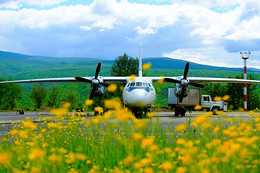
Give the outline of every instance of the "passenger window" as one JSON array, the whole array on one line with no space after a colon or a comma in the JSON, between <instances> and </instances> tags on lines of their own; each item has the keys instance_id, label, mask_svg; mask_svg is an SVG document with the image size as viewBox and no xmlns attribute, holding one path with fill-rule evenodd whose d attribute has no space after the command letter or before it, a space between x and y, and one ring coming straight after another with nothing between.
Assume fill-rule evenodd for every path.
<instances>
[{"instance_id":1,"label":"passenger window","mask_svg":"<svg viewBox=\"0 0 260 173\"><path fill-rule=\"evenodd\" d=\"M136 82L136 86L142 86L142 82Z\"/></svg>"}]
</instances>

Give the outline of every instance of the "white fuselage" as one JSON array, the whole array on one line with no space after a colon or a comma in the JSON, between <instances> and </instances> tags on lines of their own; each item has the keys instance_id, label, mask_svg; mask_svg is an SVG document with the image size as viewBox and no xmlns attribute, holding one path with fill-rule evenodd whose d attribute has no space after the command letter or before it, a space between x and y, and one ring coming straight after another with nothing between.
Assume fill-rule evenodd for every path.
<instances>
[{"instance_id":1,"label":"white fuselage","mask_svg":"<svg viewBox=\"0 0 260 173\"><path fill-rule=\"evenodd\" d=\"M147 79L146 80L141 77L137 77L132 81L128 81L123 91L123 100L124 104L130 107L140 108L144 108L151 107L152 104L154 104L156 97L156 92L152 84L152 81Z\"/></svg>"}]
</instances>

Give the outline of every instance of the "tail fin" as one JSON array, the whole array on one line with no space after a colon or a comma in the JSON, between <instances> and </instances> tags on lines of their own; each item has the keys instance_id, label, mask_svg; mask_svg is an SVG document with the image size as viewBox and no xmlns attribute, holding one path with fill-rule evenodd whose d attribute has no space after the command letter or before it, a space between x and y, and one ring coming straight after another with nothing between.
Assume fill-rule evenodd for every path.
<instances>
[{"instance_id":1,"label":"tail fin","mask_svg":"<svg viewBox=\"0 0 260 173\"><path fill-rule=\"evenodd\" d=\"M139 51L139 66L138 77L142 77L142 46L140 42Z\"/></svg>"}]
</instances>

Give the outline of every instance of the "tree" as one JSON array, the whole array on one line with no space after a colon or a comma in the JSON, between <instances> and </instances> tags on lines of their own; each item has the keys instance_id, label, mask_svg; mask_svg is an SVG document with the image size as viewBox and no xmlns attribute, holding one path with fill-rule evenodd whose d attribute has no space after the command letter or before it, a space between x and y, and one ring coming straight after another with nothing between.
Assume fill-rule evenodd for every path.
<instances>
[{"instance_id":1,"label":"tree","mask_svg":"<svg viewBox=\"0 0 260 173\"><path fill-rule=\"evenodd\" d=\"M125 53L124 54L124 55L116 58L114 63L112 64L111 71L111 75L114 76L129 76L133 74L133 75L137 75L138 73L138 63L139 63L137 58L133 58L129 56Z\"/></svg>"},{"instance_id":2,"label":"tree","mask_svg":"<svg viewBox=\"0 0 260 173\"><path fill-rule=\"evenodd\" d=\"M222 96L226 95L227 91L227 87L225 83L205 83L204 86L205 84L206 88L204 88L204 92L202 93L204 93L211 96L212 98L219 97L224 97Z\"/></svg>"},{"instance_id":3,"label":"tree","mask_svg":"<svg viewBox=\"0 0 260 173\"><path fill-rule=\"evenodd\" d=\"M0 85L0 102L1 108L6 109L12 109L16 106L18 98L19 99L21 99L21 95L22 91L23 91L19 85L15 84L2 84L4 85ZM7 81L3 78L0 78L0 81ZM7 80L11 81L12 79L10 78Z\"/></svg>"},{"instance_id":4,"label":"tree","mask_svg":"<svg viewBox=\"0 0 260 173\"><path fill-rule=\"evenodd\" d=\"M30 97L34 103L36 108L38 109L41 108L42 105L47 94L47 90L46 87L42 86L41 85L37 83L38 84L36 84L32 87Z\"/></svg>"},{"instance_id":5,"label":"tree","mask_svg":"<svg viewBox=\"0 0 260 173\"><path fill-rule=\"evenodd\" d=\"M59 105L59 99L58 101L59 97L59 91L57 87L58 86L52 86L48 92L47 99L47 106L52 108L54 107L58 107Z\"/></svg>"},{"instance_id":6,"label":"tree","mask_svg":"<svg viewBox=\"0 0 260 173\"><path fill-rule=\"evenodd\" d=\"M133 58L129 56L125 53L123 54L125 55L117 57L112 65L111 70L111 75L114 76L123 76L138 75L138 66L139 62L137 58ZM124 84L117 84L118 87L117 88L116 92L112 94L114 98L115 97L119 97L121 100L122 96L122 92L124 87ZM107 95L104 96L107 97ZM110 93L109 95L111 95Z\"/></svg>"},{"instance_id":7,"label":"tree","mask_svg":"<svg viewBox=\"0 0 260 173\"><path fill-rule=\"evenodd\" d=\"M75 92L73 91L69 92L68 93L63 99L63 101L68 102L71 104L70 108L73 109L77 108L76 107L77 100L77 96Z\"/></svg>"},{"instance_id":8,"label":"tree","mask_svg":"<svg viewBox=\"0 0 260 173\"><path fill-rule=\"evenodd\" d=\"M244 93L243 95L244 84L234 84L231 83L227 84L227 94L230 95L230 100L229 98L228 104L232 106L233 109L236 109L243 108L244 102ZM259 95L255 92L257 88L257 85L255 84L248 84L247 87L248 108L250 110L252 110L259 107L260 103L260 99ZM252 80L254 80L254 78L252 74L250 72L247 76L247 79ZM243 79L243 73L240 75L236 75L235 78L239 79Z\"/></svg>"},{"instance_id":9,"label":"tree","mask_svg":"<svg viewBox=\"0 0 260 173\"><path fill-rule=\"evenodd\" d=\"M207 94L212 96L212 98L219 96L222 97L225 95L229 95L230 99L227 101L230 108L236 110L244 107L244 96L243 92L244 88L244 84L238 84L232 83L222 84L218 83L210 84L206 83L205 85L206 87L203 93ZM248 84L247 86L248 110L252 110L259 107L260 103L260 98L256 91L258 85L254 84ZM253 75L249 73L247 78L250 80L254 80L254 79ZM233 78L242 79L243 79L243 74L239 75L237 75Z\"/></svg>"}]
</instances>

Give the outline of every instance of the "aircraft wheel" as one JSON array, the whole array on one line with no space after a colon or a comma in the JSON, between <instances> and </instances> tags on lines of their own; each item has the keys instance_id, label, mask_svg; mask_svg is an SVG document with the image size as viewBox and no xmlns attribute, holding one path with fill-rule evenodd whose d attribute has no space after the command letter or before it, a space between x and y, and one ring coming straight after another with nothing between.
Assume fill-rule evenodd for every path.
<instances>
[{"instance_id":1,"label":"aircraft wheel","mask_svg":"<svg viewBox=\"0 0 260 173\"><path fill-rule=\"evenodd\" d=\"M175 112L174 116L177 117L180 115L180 108L177 104L175 108Z\"/></svg>"},{"instance_id":2,"label":"aircraft wheel","mask_svg":"<svg viewBox=\"0 0 260 173\"><path fill-rule=\"evenodd\" d=\"M141 120L142 116L142 111L139 109L135 109L131 111L133 112L132 113L137 117L135 118L140 118Z\"/></svg>"}]
</instances>

